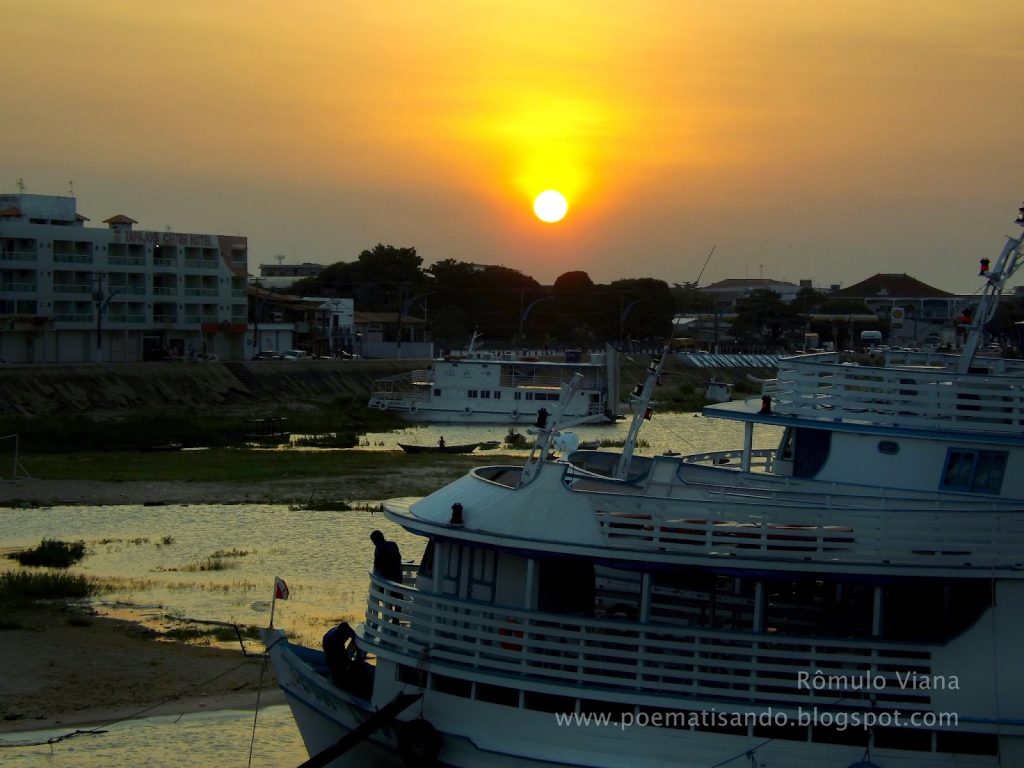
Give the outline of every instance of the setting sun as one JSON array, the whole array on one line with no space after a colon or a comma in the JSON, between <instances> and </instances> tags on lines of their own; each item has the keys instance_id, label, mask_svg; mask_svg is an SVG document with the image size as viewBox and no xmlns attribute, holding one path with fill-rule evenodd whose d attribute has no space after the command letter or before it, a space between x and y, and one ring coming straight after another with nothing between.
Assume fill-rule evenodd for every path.
<instances>
[{"instance_id":1,"label":"setting sun","mask_svg":"<svg viewBox=\"0 0 1024 768\"><path fill-rule=\"evenodd\" d=\"M534 201L533 208L536 215L540 220L549 223L559 222L566 215L568 208L568 204L565 198L560 192L553 190L546 190L538 195Z\"/></svg>"}]
</instances>

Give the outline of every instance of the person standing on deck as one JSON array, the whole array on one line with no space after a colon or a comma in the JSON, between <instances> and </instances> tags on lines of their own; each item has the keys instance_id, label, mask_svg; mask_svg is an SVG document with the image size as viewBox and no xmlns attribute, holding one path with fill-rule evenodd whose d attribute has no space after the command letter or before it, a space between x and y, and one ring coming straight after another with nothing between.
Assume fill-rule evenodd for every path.
<instances>
[{"instance_id":1,"label":"person standing on deck","mask_svg":"<svg viewBox=\"0 0 1024 768\"><path fill-rule=\"evenodd\" d=\"M375 547L373 570L375 574L392 581L401 584L403 579L401 554L398 546L395 542L387 540L381 531L375 529L369 536Z\"/></svg>"}]
</instances>

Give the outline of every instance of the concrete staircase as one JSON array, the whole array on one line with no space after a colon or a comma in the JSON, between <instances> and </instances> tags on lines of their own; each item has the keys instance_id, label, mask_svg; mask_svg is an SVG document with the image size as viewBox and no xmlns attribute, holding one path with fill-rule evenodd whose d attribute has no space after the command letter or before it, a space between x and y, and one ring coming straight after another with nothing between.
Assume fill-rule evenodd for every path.
<instances>
[{"instance_id":1,"label":"concrete staircase","mask_svg":"<svg viewBox=\"0 0 1024 768\"><path fill-rule=\"evenodd\" d=\"M251 394L254 401L269 401L273 399L270 393L265 389L260 381L249 369L246 363L237 361L227 361L222 363Z\"/></svg>"}]
</instances>

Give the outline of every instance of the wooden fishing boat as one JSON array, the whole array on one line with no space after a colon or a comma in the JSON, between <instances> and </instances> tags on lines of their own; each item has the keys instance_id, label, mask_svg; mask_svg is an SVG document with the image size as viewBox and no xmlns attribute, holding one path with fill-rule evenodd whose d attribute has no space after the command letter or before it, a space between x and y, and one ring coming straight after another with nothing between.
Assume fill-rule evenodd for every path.
<instances>
[{"instance_id":1,"label":"wooden fishing boat","mask_svg":"<svg viewBox=\"0 0 1024 768\"><path fill-rule=\"evenodd\" d=\"M480 444L476 443L452 445L415 445L398 443L399 447L407 454L438 453L447 454L457 454L473 452Z\"/></svg>"}]
</instances>

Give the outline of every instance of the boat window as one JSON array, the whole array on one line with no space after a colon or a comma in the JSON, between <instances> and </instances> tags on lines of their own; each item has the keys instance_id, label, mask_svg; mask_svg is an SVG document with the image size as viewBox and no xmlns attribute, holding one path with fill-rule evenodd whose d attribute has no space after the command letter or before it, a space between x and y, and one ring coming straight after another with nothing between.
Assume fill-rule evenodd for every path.
<instances>
[{"instance_id":1,"label":"boat window","mask_svg":"<svg viewBox=\"0 0 1024 768\"><path fill-rule=\"evenodd\" d=\"M474 389L470 389L472 390L468 390L468 397L471 398L477 398L478 396L478 391Z\"/></svg>"},{"instance_id":2,"label":"boat window","mask_svg":"<svg viewBox=\"0 0 1024 768\"><path fill-rule=\"evenodd\" d=\"M941 489L990 494L999 494L1005 472L1008 454L1004 451L980 451L950 448L947 453L946 462L941 483Z\"/></svg>"},{"instance_id":3,"label":"boat window","mask_svg":"<svg viewBox=\"0 0 1024 768\"><path fill-rule=\"evenodd\" d=\"M430 539L425 548L418 571L419 576L429 577L433 576L435 546L434 540Z\"/></svg>"},{"instance_id":4,"label":"boat window","mask_svg":"<svg viewBox=\"0 0 1024 768\"><path fill-rule=\"evenodd\" d=\"M595 593L595 574L593 562L587 560L573 559L540 560L538 591L538 607L540 611L578 615L588 615L593 613Z\"/></svg>"},{"instance_id":5,"label":"boat window","mask_svg":"<svg viewBox=\"0 0 1024 768\"><path fill-rule=\"evenodd\" d=\"M491 395L491 391L487 390L481 390L479 395L481 399L490 399Z\"/></svg>"},{"instance_id":6,"label":"boat window","mask_svg":"<svg viewBox=\"0 0 1024 768\"><path fill-rule=\"evenodd\" d=\"M459 595L462 584L463 547L457 544L452 543L444 546L443 569L443 576L441 586L442 594Z\"/></svg>"},{"instance_id":7,"label":"boat window","mask_svg":"<svg viewBox=\"0 0 1024 768\"><path fill-rule=\"evenodd\" d=\"M650 614L652 621L662 622L694 627L748 630L753 626L754 604L753 581L730 576L691 571L651 574Z\"/></svg>"},{"instance_id":8,"label":"boat window","mask_svg":"<svg viewBox=\"0 0 1024 768\"><path fill-rule=\"evenodd\" d=\"M945 580L941 581L905 580L884 587L882 636L890 640L944 642L970 628L991 604L992 596L989 582L982 580Z\"/></svg>"},{"instance_id":9,"label":"boat window","mask_svg":"<svg viewBox=\"0 0 1024 768\"><path fill-rule=\"evenodd\" d=\"M552 713L570 713L574 711L576 702L574 698L552 694L543 693L531 691L526 691L524 698L524 708L531 710Z\"/></svg>"},{"instance_id":10,"label":"boat window","mask_svg":"<svg viewBox=\"0 0 1024 768\"><path fill-rule=\"evenodd\" d=\"M513 399L516 400L520 400L521 398L521 393L517 391L513 393Z\"/></svg>"},{"instance_id":11,"label":"boat window","mask_svg":"<svg viewBox=\"0 0 1024 768\"><path fill-rule=\"evenodd\" d=\"M502 394L500 390L497 390L493 392L493 399L501 399Z\"/></svg>"},{"instance_id":12,"label":"boat window","mask_svg":"<svg viewBox=\"0 0 1024 768\"><path fill-rule=\"evenodd\" d=\"M826 430L797 428L794 431L794 461L793 476L799 478L813 478L818 474L825 464L829 456L831 437L831 432Z\"/></svg>"},{"instance_id":13,"label":"boat window","mask_svg":"<svg viewBox=\"0 0 1024 768\"><path fill-rule=\"evenodd\" d=\"M869 637L872 631L873 587L860 583L840 583L807 577L800 577L789 580L764 581L766 630L780 634L843 637Z\"/></svg>"},{"instance_id":14,"label":"boat window","mask_svg":"<svg viewBox=\"0 0 1024 768\"><path fill-rule=\"evenodd\" d=\"M433 392L435 397L440 397L443 391L439 388L435 388Z\"/></svg>"},{"instance_id":15,"label":"boat window","mask_svg":"<svg viewBox=\"0 0 1024 768\"><path fill-rule=\"evenodd\" d=\"M472 684L470 681L443 675L431 673L431 688L441 693L466 698L470 697L472 688Z\"/></svg>"},{"instance_id":16,"label":"boat window","mask_svg":"<svg viewBox=\"0 0 1024 768\"><path fill-rule=\"evenodd\" d=\"M496 577L497 573L497 551L491 548L481 548L475 547L469 550L469 599L487 602L493 602Z\"/></svg>"},{"instance_id":17,"label":"boat window","mask_svg":"<svg viewBox=\"0 0 1024 768\"><path fill-rule=\"evenodd\" d=\"M786 427L780 442L779 454L779 458L785 460L792 460L793 456L793 432L792 428Z\"/></svg>"},{"instance_id":18,"label":"boat window","mask_svg":"<svg viewBox=\"0 0 1024 768\"><path fill-rule=\"evenodd\" d=\"M880 441L878 444L878 451L883 454L890 455L895 455L899 453L899 444L894 441Z\"/></svg>"},{"instance_id":19,"label":"boat window","mask_svg":"<svg viewBox=\"0 0 1024 768\"><path fill-rule=\"evenodd\" d=\"M482 701L512 707L517 707L519 702L519 691L515 689L477 682L476 687L476 699Z\"/></svg>"}]
</instances>

